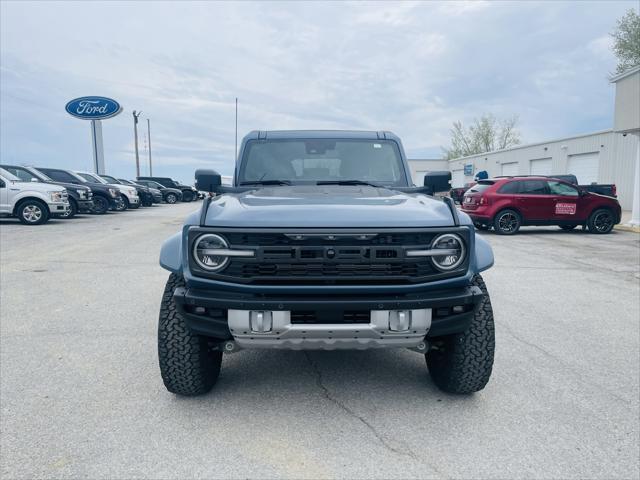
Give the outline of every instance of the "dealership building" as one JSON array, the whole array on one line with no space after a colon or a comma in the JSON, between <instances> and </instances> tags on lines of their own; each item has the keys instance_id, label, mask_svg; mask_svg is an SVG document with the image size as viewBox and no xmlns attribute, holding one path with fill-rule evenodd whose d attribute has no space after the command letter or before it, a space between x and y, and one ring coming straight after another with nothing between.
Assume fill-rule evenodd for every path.
<instances>
[{"instance_id":1,"label":"dealership building","mask_svg":"<svg viewBox=\"0 0 640 480\"><path fill-rule=\"evenodd\" d=\"M612 129L536 143L449 160L447 166L436 160L410 160L414 182L420 184L425 171L431 170L450 170L452 174L452 187L462 187L465 183L473 181L476 174L484 170L490 176L575 174L580 184L601 183L616 185L619 200L623 210L631 210L640 193L638 185L640 124L640 66L610 79L616 86L614 125ZM632 220L638 216L637 210Z\"/></svg>"}]
</instances>

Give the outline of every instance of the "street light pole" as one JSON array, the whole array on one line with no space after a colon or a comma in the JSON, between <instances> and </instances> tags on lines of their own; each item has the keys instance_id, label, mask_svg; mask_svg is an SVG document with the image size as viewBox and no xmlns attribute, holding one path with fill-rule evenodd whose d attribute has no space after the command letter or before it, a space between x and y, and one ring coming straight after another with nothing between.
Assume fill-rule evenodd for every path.
<instances>
[{"instance_id":1,"label":"street light pole","mask_svg":"<svg viewBox=\"0 0 640 480\"><path fill-rule=\"evenodd\" d=\"M147 133L148 137L148 149L149 171L149 175L153 177L152 166L152 159L151 146L150 125L150 121L147 117L147 125L148 129Z\"/></svg>"},{"instance_id":2,"label":"street light pole","mask_svg":"<svg viewBox=\"0 0 640 480\"><path fill-rule=\"evenodd\" d=\"M140 176L139 154L138 141L138 133L137 129L138 119L142 112L138 112L137 115L135 110L133 111L134 127L134 135L135 147L136 169L136 177Z\"/></svg>"}]
</instances>

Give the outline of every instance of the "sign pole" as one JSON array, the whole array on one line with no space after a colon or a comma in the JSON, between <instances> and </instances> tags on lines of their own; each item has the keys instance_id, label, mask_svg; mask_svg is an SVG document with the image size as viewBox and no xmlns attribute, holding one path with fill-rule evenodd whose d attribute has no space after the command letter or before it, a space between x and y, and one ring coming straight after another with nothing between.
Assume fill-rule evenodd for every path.
<instances>
[{"instance_id":1,"label":"sign pole","mask_svg":"<svg viewBox=\"0 0 640 480\"><path fill-rule=\"evenodd\" d=\"M149 169L149 176L153 176L152 169L152 161L151 146L150 125L150 121L147 117L147 121L148 133L147 131L148 137L148 145L149 151L148 149Z\"/></svg>"},{"instance_id":2,"label":"sign pole","mask_svg":"<svg viewBox=\"0 0 640 480\"><path fill-rule=\"evenodd\" d=\"M94 165L94 172L99 175L105 174L104 155L102 128L101 120L91 120L91 127L92 145Z\"/></svg>"}]
</instances>

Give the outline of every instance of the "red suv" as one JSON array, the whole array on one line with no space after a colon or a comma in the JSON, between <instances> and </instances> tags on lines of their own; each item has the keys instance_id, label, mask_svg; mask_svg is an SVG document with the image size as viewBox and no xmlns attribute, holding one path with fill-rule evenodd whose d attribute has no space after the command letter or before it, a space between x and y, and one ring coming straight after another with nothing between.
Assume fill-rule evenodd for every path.
<instances>
[{"instance_id":1,"label":"red suv","mask_svg":"<svg viewBox=\"0 0 640 480\"><path fill-rule=\"evenodd\" d=\"M464 194L462 205L462 211L468 214L478 229L489 229L493 227L498 234L508 235L516 233L522 225L557 225L564 230L570 230L579 225L586 225L591 232L600 234L609 233L621 219L621 207L615 198L589 192L562 180L543 177L530 176L528 177L512 177L481 180Z\"/></svg>"}]
</instances>

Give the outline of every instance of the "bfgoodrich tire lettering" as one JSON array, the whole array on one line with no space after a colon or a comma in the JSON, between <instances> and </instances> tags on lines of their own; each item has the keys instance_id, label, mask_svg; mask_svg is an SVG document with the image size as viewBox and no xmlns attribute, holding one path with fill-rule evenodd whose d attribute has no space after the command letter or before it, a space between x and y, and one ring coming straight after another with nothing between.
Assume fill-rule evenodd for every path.
<instances>
[{"instance_id":1,"label":"bfgoodrich tire lettering","mask_svg":"<svg viewBox=\"0 0 640 480\"><path fill-rule=\"evenodd\" d=\"M468 330L462 333L439 337L431 339L432 349L425 355L430 374L435 384L442 390L449 393L466 394L472 393L483 389L487 383L491 375L494 358L495 342L493 313L489 296L484 281L480 275L476 275L472 281L472 285L478 286L485 294Z\"/></svg>"},{"instance_id":2,"label":"bfgoodrich tire lettering","mask_svg":"<svg viewBox=\"0 0 640 480\"><path fill-rule=\"evenodd\" d=\"M166 285L162 300L159 318L158 339L158 350L160 370L165 387L171 392L181 395L190 396L204 394L211 390L218 378L222 360L222 352L212 349L206 337L193 334L177 309L173 299L174 289L185 285L182 277L171 273Z\"/></svg>"}]
</instances>

